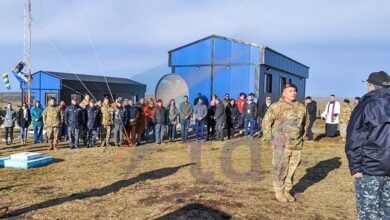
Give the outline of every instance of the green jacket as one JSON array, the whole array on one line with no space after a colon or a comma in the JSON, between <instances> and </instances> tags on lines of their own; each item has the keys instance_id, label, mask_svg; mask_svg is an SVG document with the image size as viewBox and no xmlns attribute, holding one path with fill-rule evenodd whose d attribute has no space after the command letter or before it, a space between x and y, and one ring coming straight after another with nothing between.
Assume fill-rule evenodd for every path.
<instances>
[{"instance_id":1,"label":"green jacket","mask_svg":"<svg viewBox=\"0 0 390 220\"><path fill-rule=\"evenodd\" d=\"M32 120L32 126L43 126L43 120L42 116L43 112L44 111L42 107L35 107L32 112L31 114Z\"/></svg>"},{"instance_id":2,"label":"green jacket","mask_svg":"<svg viewBox=\"0 0 390 220\"><path fill-rule=\"evenodd\" d=\"M190 103L188 102L182 102L179 107L179 112L180 120L190 119L192 115L193 111L193 109Z\"/></svg>"}]
</instances>

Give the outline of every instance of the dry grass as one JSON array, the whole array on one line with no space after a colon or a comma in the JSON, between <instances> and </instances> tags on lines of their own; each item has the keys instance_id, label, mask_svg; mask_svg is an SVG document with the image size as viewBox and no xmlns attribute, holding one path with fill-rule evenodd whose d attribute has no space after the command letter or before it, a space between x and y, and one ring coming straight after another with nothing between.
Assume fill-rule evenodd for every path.
<instances>
[{"instance_id":1,"label":"dry grass","mask_svg":"<svg viewBox=\"0 0 390 220\"><path fill-rule=\"evenodd\" d=\"M161 146L153 145L146 145L135 148L98 148L74 150L64 149L51 152L45 151L46 147L41 145L0 147L0 155L4 156L19 151L37 151L52 155L56 158L57 162L44 167L27 170L0 169L0 193L1 203L10 207L10 214L15 219L175 219L223 219L227 218L238 219L356 219L353 181L349 174L343 146L339 141L325 138L320 141L306 144L303 153L302 162L296 173L295 190L297 202L286 204L279 203L274 199L272 190L271 151L269 147L261 145L259 140L243 140L239 138L231 142L198 144L194 143L186 145L178 143ZM255 163L251 169L251 154Z\"/></svg>"}]
</instances>

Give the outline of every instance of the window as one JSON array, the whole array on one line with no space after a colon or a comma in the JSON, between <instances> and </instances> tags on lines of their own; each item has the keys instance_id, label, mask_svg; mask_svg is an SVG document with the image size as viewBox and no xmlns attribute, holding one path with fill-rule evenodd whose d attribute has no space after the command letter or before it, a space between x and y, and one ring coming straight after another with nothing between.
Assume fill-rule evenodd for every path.
<instances>
[{"instance_id":1,"label":"window","mask_svg":"<svg viewBox=\"0 0 390 220\"><path fill-rule=\"evenodd\" d=\"M265 91L263 92L268 93L272 93L272 74L265 74L265 87L264 85Z\"/></svg>"},{"instance_id":2,"label":"window","mask_svg":"<svg viewBox=\"0 0 390 220\"><path fill-rule=\"evenodd\" d=\"M287 82L287 79L284 77L280 77L280 91L282 94L283 90L283 89Z\"/></svg>"}]
</instances>

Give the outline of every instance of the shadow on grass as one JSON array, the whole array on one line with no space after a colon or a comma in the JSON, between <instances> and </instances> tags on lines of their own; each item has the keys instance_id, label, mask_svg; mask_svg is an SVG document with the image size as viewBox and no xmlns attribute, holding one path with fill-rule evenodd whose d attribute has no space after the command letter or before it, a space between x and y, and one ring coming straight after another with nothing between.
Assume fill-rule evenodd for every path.
<instances>
[{"instance_id":1,"label":"shadow on grass","mask_svg":"<svg viewBox=\"0 0 390 220\"><path fill-rule=\"evenodd\" d=\"M31 205L27 207L15 210L9 213L6 217L14 217L33 211L54 206L69 202L76 200L80 200L93 197L99 197L115 192L117 192L121 189L137 183L142 182L148 180L154 180L166 177L174 174L181 168L193 165L192 163L175 167L171 167L163 168L139 174L138 176L128 179L120 180L102 188L98 189L94 189L89 191L76 193L72 194L68 196L49 200L39 203Z\"/></svg>"},{"instance_id":2,"label":"shadow on grass","mask_svg":"<svg viewBox=\"0 0 390 220\"><path fill-rule=\"evenodd\" d=\"M314 166L306 169L306 174L300 179L298 183L293 186L292 192L293 194L302 193L311 186L321 181L326 178L327 175L332 171L339 168L341 165L341 158L339 157L335 157L333 158L321 161Z\"/></svg>"},{"instance_id":3,"label":"shadow on grass","mask_svg":"<svg viewBox=\"0 0 390 220\"><path fill-rule=\"evenodd\" d=\"M199 203L193 203L185 206L175 211L161 217L155 219L158 220L162 220L181 219L209 219L218 220L231 219L231 215L230 215L226 213L204 205Z\"/></svg>"}]
</instances>

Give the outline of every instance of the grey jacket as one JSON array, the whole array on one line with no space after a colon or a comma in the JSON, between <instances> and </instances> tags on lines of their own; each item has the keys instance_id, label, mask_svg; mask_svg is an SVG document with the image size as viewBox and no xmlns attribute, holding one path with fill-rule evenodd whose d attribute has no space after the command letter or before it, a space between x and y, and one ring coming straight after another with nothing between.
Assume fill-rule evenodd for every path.
<instances>
[{"instance_id":1,"label":"grey jacket","mask_svg":"<svg viewBox=\"0 0 390 220\"><path fill-rule=\"evenodd\" d=\"M224 105L222 102L218 102L220 103L216 105L215 114L215 119L217 123L224 123L226 120L225 106Z\"/></svg>"},{"instance_id":2,"label":"grey jacket","mask_svg":"<svg viewBox=\"0 0 390 220\"><path fill-rule=\"evenodd\" d=\"M10 109L6 109L6 113L3 119L4 119L3 126L6 127L14 127L15 125L15 121L17 117L17 115L16 111Z\"/></svg>"},{"instance_id":3,"label":"grey jacket","mask_svg":"<svg viewBox=\"0 0 390 220\"><path fill-rule=\"evenodd\" d=\"M167 109L169 110L169 123L172 124L177 124L178 120L177 121L178 117L178 108L177 110L176 105L172 110L169 105Z\"/></svg>"},{"instance_id":4,"label":"grey jacket","mask_svg":"<svg viewBox=\"0 0 390 220\"><path fill-rule=\"evenodd\" d=\"M194 116L197 121L200 116L202 119L203 122L206 118L207 112L208 111L207 106L203 104L201 105L202 104L197 104L194 108Z\"/></svg>"}]
</instances>

